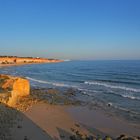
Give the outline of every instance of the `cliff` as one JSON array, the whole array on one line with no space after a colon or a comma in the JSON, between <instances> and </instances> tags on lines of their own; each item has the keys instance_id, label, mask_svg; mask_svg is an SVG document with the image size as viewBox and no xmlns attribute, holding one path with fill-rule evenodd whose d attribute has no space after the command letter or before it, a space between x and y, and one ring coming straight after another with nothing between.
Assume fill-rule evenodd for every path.
<instances>
[{"instance_id":1,"label":"cliff","mask_svg":"<svg viewBox=\"0 0 140 140\"><path fill-rule=\"evenodd\" d=\"M8 104L8 105L13 107L16 103L16 102L18 99L19 98L24 96L28 96L30 93L30 84L28 80L24 78L11 76L7 75L0 75L0 91L1 91L0 95L4 97L8 97L4 100L4 103ZM8 96L5 95L7 94Z\"/></svg>"},{"instance_id":2,"label":"cliff","mask_svg":"<svg viewBox=\"0 0 140 140\"><path fill-rule=\"evenodd\" d=\"M35 57L37 58L29 57L20 57L12 56L14 57L10 56L5 57L7 56L1 56L0 59L0 64L21 64L25 63L23 64L30 63L53 63L62 62L62 60L54 59L43 58Z\"/></svg>"}]
</instances>

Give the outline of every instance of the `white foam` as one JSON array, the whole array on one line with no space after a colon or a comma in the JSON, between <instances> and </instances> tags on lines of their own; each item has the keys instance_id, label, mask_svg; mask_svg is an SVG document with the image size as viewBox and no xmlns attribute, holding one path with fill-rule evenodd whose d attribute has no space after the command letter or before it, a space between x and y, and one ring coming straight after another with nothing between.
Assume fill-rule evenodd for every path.
<instances>
[{"instance_id":1,"label":"white foam","mask_svg":"<svg viewBox=\"0 0 140 140\"><path fill-rule=\"evenodd\" d=\"M138 112L136 112L132 110L130 110L126 108L120 107L115 105L114 107L113 105L114 108L124 111L132 113L136 115L140 115L140 113Z\"/></svg>"},{"instance_id":2,"label":"white foam","mask_svg":"<svg viewBox=\"0 0 140 140\"><path fill-rule=\"evenodd\" d=\"M33 78L27 77L26 78L32 81L34 81L40 83L46 84L50 84L50 82L39 80Z\"/></svg>"},{"instance_id":3,"label":"white foam","mask_svg":"<svg viewBox=\"0 0 140 140\"><path fill-rule=\"evenodd\" d=\"M96 93L100 91L95 90L91 90L82 88L78 88L78 90L86 92L90 93L88 92L92 93Z\"/></svg>"},{"instance_id":4,"label":"white foam","mask_svg":"<svg viewBox=\"0 0 140 140\"><path fill-rule=\"evenodd\" d=\"M125 98L129 98L133 100L140 100L140 97L136 97L129 95L120 95Z\"/></svg>"},{"instance_id":5,"label":"white foam","mask_svg":"<svg viewBox=\"0 0 140 140\"><path fill-rule=\"evenodd\" d=\"M93 85L103 86L109 88L115 89L119 89L133 92L140 92L140 89L131 88L123 86L117 86L109 84L106 83L93 81L94 82L87 81L83 82L86 84Z\"/></svg>"},{"instance_id":6,"label":"white foam","mask_svg":"<svg viewBox=\"0 0 140 140\"><path fill-rule=\"evenodd\" d=\"M60 87L71 87L76 88L76 86L66 84L60 83L49 82L47 81L39 80L29 77L25 77L28 79L32 81L39 82L37 83L47 84Z\"/></svg>"}]
</instances>

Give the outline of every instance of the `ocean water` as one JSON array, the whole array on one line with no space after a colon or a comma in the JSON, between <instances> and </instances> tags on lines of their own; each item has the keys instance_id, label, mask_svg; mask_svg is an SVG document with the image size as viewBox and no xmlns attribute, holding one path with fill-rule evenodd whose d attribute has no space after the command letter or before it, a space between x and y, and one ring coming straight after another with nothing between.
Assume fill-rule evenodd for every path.
<instances>
[{"instance_id":1,"label":"ocean water","mask_svg":"<svg viewBox=\"0 0 140 140\"><path fill-rule=\"evenodd\" d=\"M14 75L23 76L30 80L32 87L44 87L48 88L52 87L61 88L73 88L81 91L81 96L79 93L79 98L83 98L89 102L96 101L103 103L106 105L109 103L114 109L117 109L126 113L125 116L130 116L133 120L134 118L138 121L140 121L140 61L67 61L67 62L48 64L43 64L29 65L9 67L4 67L0 68L0 73L6 74L10 74Z\"/></svg>"}]
</instances>

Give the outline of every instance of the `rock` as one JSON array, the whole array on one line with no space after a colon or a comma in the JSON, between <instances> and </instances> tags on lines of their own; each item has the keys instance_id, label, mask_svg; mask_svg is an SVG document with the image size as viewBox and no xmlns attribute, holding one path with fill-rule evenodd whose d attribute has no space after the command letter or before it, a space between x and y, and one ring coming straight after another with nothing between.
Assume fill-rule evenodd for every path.
<instances>
[{"instance_id":1,"label":"rock","mask_svg":"<svg viewBox=\"0 0 140 140\"><path fill-rule=\"evenodd\" d=\"M116 140L139 140L139 137L133 137L127 136L123 134L119 136Z\"/></svg>"},{"instance_id":2,"label":"rock","mask_svg":"<svg viewBox=\"0 0 140 140\"><path fill-rule=\"evenodd\" d=\"M26 135L24 138L24 140L29 140Z\"/></svg>"},{"instance_id":3,"label":"rock","mask_svg":"<svg viewBox=\"0 0 140 140\"><path fill-rule=\"evenodd\" d=\"M76 90L72 88L69 88L66 92L65 94L68 96L74 96L76 94Z\"/></svg>"},{"instance_id":4,"label":"rock","mask_svg":"<svg viewBox=\"0 0 140 140\"><path fill-rule=\"evenodd\" d=\"M80 127L80 125L76 123L75 124L76 127Z\"/></svg>"},{"instance_id":5,"label":"rock","mask_svg":"<svg viewBox=\"0 0 140 140\"><path fill-rule=\"evenodd\" d=\"M108 136L107 136L103 139L106 140L112 140L112 138Z\"/></svg>"},{"instance_id":6,"label":"rock","mask_svg":"<svg viewBox=\"0 0 140 140\"><path fill-rule=\"evenodd\" d=\"M85 138L82 140L86 139L84 140L91 140L95 139L91 136L89 136Z\"/></svg>"},{"instance_id":7,"label":"rock","mask_svg":"<svg viewBox=\"0 0 140 140\"><path fill-rule=\"evenodd\" d=\"M60 92L56 89L48 89L47 92L49 94L58 94Z\"/></svg>"},{"instance_id":8,"label":"rock","mask_svg":"<svg viewBox=\"0 0 140 140\"><path fill-rule=\"evenodd\" d=\"M71 135L73 136L70 136L70 140L77 140L75 135Z\"/></svg>"},{"instance_id":9,"label":"rock","mask_svg":"<svg viewBox=\"0 0 140 140\"><path fill-rule=\"evenodd\" d=\"M112 106L112 103L108 103L107 106L110 107Z\"/></svg>"},{"instance_id":10,"label":"rock","mask_svg":"<svg viewBox=\"0 0 140 140\"><path fill-rule=\"evenodd\" d=\"M30 84L28 80L26 79L21 78L17 78L13 84L13 88L12 92L16 93L17 96L26 96L30 94Z\"/></svg>"},{"instance_id":11,"label":"rock","mask_svg":"<svg viewBox=\"0 0 140 140\"><path fill-rule=\"evenodd\" d=\"M24 78L17 77L6 75L0 75L0 88L7 93L7 91L11 93L10 97L7 103L9 106L13 106L15 105L17 100L19 97L28 96L30 93L30 84L28 80Z\"/></svg>"},{"instance_id":12,"label":"rock","mask_svg":"<svg viewBox=\"0 0 140 140\"><path fill-rule=\"evenodd\" d=\"M23 127L20 125L18 125L17 128L19 128L19 129Z\"/></svg>"},{"instance_id":13,"label":"rock","mask_svg":"<svg viewBox=\"0 0 140 140\"><path fill-rule=\"evenodd\" d=\"M121 140L127 137L123 134L121 135L117 138L117 140Z\"/></svg>"}]
</instances>

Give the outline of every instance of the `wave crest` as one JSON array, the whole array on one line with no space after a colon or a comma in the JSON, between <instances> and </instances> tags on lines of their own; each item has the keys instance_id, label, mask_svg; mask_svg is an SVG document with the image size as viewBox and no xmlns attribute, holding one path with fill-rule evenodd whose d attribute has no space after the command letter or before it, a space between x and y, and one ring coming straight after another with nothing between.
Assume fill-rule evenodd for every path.
<instances>
[{"instance_id":1,"label":"wave crest","mask_svg":"<svg viewBox=\"0 0 140 140\"><path fill-rule=\"evenodd\" d=\"M95 82L97 81L92 82L86 81L83 83L90 85L95 85L107 87L107 88L118 89L129 91L134 92L140 92L140 89L131 88L123 86L118 86L105 83L101 82Z\"/></svg>"},{"instance_id":2,"label":"wave crest","mask_svg":"<svg viewBox=\"0 0 140 140\"><path fill-rule=\"evenodd\" d=\"M29 77L26 77L27 79L32 81L44 84L47 84L59 87L71 87L76 88L76 86L65 84L61 83L51 82L40 80Z\"/></svg>"}]
</instances>

